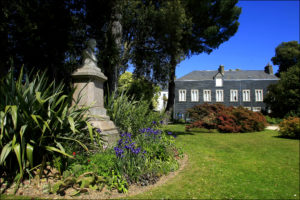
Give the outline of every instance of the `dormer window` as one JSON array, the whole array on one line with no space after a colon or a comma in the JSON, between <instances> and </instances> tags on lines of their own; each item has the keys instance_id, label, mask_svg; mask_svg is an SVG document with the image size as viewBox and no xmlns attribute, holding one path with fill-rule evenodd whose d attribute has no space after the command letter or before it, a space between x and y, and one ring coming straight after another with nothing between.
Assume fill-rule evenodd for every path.
<instances>
[{"instance_id":1,"label":"dormer window","mask_svg":"<svg viewBox=\"0 0 300 200\"><path fill-rule=\"evenodd\" d=\"M215 79L216 83L216 87L222 87L223 85L223 79L221 78L217 78Z\"/></svg>"}]
</instances>

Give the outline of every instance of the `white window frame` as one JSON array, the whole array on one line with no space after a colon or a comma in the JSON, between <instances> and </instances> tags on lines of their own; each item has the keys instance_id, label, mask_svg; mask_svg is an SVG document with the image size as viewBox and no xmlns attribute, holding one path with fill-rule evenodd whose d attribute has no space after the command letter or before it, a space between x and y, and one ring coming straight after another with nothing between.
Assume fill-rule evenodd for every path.
<instances>
[{"instance_id":1,"label":"white window frame","mask_svg":"<svg viewBox=\"0 0 300 200\"><path fill-rule=\"evenodd\" d=\"M221 78L217 78L215 79L216 87L223 87L223 79Z\"/></svg>"},{"instance_id":2,"label":"white window frame","mask_svg":"<svg viewBox=\"0 0 300 200\"><path fill-rule=\"evenodd\" d=\"M198 102L199 100L199 90L197 89L192 89L191 92L191 102Z\"/></svg>"},{"instance_id":3,"label":"white window frame","mask_svg":"<svg viewBox=\"0 0 300 200\"><path fill-rule=\"evenodd\" d=\"M224 102L224 91L222 90L216 90L216 102Z\"/></svg>"},{"instance_id":4,"label":"white window frame","mask_svg":"<svg viewBox=\"0 0 300 200\"><path fill-rule=\"evenodd\" d=\"M253 107L252 110L254 112L260 112L261 111L261 107Z\"/></svg>"},{"instance_id":5,"label":"white window frame","mask_svg":"<svg viewBox=\"0 0 300 200\"><path fill-rule=\"evenodd\" d=\"M243 90L242 93L243 98L243 102L250 102L251 100L251 93L249 89L245 89L247 90ZM246 98L247 96L246 97L247 93L248 91L248 97L250 98Z\"/></svg>"},{"instance_id":6,"label":"white window frame","mask_svg":"<svg viewBox=\"0 0 300 200\"><path fill-rule=\"evenodd\" d=\"M179 102L185 102L186 100L186 90L185 89L181 89L178 91L179 95Z\"/></svg>"},{"instance_id":7,"label":"white window frame","mask_svg":"<svg viewBox=\"0 0 300 200\"><path fill-rule=\"evenodd\" d=\"M255 98L256 102L263 102L263 90L261 89L255 89Z\"/></svg>"},{"instance_id":8,"label":"white window frame","mask_svg":"<svg viewBox=\"0 0 300 200\"><path fill-rule=\"evenodd\" d=\"M203 101L206 102L211 102L211 90L206 90L208 89L204 90L203 91ZM207 96L206 94L207 92Z\"/></svg>"},{"instance_id":9,"label":"white window frame","mask_svg":"<svg viewBox=\"0 0 300 200\"><path fill-rule=\"evenodd\" d=\"M232 89L230 91L230 102L238 102L238 90ZM236 97L236 99L233 98Z\"/></svg>"}]
</instances>

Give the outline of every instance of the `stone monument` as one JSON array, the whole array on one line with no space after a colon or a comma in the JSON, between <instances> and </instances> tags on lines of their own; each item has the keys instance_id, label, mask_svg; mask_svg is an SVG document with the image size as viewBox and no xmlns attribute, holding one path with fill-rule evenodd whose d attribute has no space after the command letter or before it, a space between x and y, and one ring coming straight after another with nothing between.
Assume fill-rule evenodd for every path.
<instances>
[{"instance_id":1,"label":"stone monument","mask_svg":"<svg viewBox=\"0 0 300 200\"><path fill-rule=\"evenodd\" d=\"M83 52L82 56L83 61L81 66L72 74L73 81L73 85L76 89L73 96L75 100L79 97L79 106L92 106L90 109L90 113L92 116L91 122L94 127L99 128L104 136L104 138L107 142L106 146L112 146L119 139L119 134L117 129L114 124L106 114L106 109L104 108L104 104L103 83L108 79L101 71L99 67L97 67L97 59L95 55L96 39L90 39L87 44L87 48Z\"/></svg>"}]
</instances>

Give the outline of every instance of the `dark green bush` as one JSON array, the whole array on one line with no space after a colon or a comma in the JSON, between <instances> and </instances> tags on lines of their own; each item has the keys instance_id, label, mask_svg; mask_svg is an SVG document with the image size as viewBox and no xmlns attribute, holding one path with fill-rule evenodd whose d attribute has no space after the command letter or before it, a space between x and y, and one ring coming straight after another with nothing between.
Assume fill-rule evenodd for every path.
<instances>
[{"instance_id":1,"label":"dark green bush","mask_svg":"<svg viewBox=\"0 0 300 200\"><path fill-rule=\"evenodd\" d=\"M267 115L268 116L265 116L267 123L272 124L278 124L283 121L281 120L283 119L271 117Z\"/></svg>"}]
</instances>

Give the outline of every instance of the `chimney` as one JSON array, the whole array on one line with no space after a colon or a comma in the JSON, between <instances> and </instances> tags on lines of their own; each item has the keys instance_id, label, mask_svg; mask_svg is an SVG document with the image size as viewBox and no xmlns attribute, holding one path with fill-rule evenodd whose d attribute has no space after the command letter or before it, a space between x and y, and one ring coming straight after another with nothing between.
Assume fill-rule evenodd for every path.
<instances>
[{"instance_id":1,"label":"chimney","mask_svg":"<svg viewBox=\"0 0 300 200\"><path fill-rule=\"evenodd\" d=\"M222 65L220 65L218 69L218 72L222 74L223 76L224 74L224 66Z\"/></svg>"},{"instance_id":2,"label":"chimney","mask_svg":"<svg viewBox=\"0 0 300 200\"><path fill-rule=\"evenodd\" d=\"M267 67L266 65L264 69L265 73L272 75L273 75L273 68L271 64L269 63L268 62Z\"/></svg>"}]
</instances>

